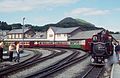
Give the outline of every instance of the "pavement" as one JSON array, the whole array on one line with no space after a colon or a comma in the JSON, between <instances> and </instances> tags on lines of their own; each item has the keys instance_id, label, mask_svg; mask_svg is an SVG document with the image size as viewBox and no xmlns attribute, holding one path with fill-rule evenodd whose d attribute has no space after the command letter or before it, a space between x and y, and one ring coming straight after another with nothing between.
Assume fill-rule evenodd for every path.
<instances>
[{"instance_id":1,"label":"pavement","mask_svg":"<svg viewBox=\"0 0 120 78\"><path fill-rule=\"evenodd\" d=\"M30 53L30 51L29 53L26 49L23 53L20 53L20 57L28 56ZM3 58L4 59L5 59L9 58L9 54L8 56L7 51L2 52L4 53ZM15 52L13 52L13 57L16 57L17 55L17 53Z\"/></svg>"},{"instance_id":2,"label":"pavement","mask_svg":"<svg viewBox=\"0 0 120 78\"><path fill-rule=\"evenodd\" d=\"M114 63L111 70L111 77L109 78L120 78L120 64L119 66L118 61L119 63L117 55L114 53L113 56L113 61Z\"/></svg>"},{"instance_id":3,"label":"pavement","mask_svg":"<svg viewBox=\"0 0 120 78\"><path fill-rule=\"evenodd\" d=\"M20 62L21 62L33 56L35 54L31 51L26 50L25 49L23 53L20 53ZM7 51L4 51L3 54L4 54L3 57L4 61L0 63L0 65L5 64L12 65L17 63L19 62L13 62L15 61L10 62L9 59L9 54L8 56ZM13 54L13 57L16 57L17 55L17 53L15 51ZM13 58L13 60L14 60L14 59Z\"/></svg>"},{"instance_id":4,"label":"pavement","mask_svg":"<svg viewBox=\"0 0 120 78\"><path fill-rule=\"evenodd\" d=\"M120 65L118 64L114 64L112 68L111 74L111 78L120 78Z\"/></svg>"}]
</instances>

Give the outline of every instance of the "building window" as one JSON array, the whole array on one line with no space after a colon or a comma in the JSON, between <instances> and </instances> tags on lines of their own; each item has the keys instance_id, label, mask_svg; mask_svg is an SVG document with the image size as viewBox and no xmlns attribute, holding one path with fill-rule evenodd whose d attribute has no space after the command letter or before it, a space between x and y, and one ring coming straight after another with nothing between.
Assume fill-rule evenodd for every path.
<instances>
[{"instance_id":1,"label":"building window","mask_svg":"<svg viewBox=\"0 0 120 78\"><path fill-rule=\"evenodd\" d=\"M18 34L18 38L20 38L20 34Z\"/></svg>"},{"instance_id":2,"label":"building window","mask_svg":"<svg viewBox=\"0 0 120 78\"><path fill-rule=\"evenodd\" d=\"M10 35L7 37L11 39L13 37Z\"/></svg>"},{"instance_id":3,"label":"building window","mask_svg":"<svg viewBox=\"0 0 120 78\"><path fill-rule=\"evenodd\" d=\"M72 37L70 36L72 35L68 35L68 38Z\"/></svg>"},{"instance_id":4,"label":"building window","mask_svg":"<svg viewBox=\"0 0 120 78\"><path fill-rule=\"evenodd\" d=\"M19 34L16 34L16 38L19 38L18 35Z\"/></svg>"},{"instance_id":5,"label":"building window","mask_svg":"<svg viewBox=\"0 0 120 78\"><path fill-rule=\"evenodd\" d=\"M19 38L22 38L22 34L19 34Z\"/></svg>"},{"instance_id":6,"label":"building window","mask_svg":"<svg viewBox=\"0 0 120 78\"><path fill-rule=\"evenodd\" d=\"M61 35L62 34L57 34L57 37L60 37Z\"/></svg>"},{"instance_id":7,"label":"building window","mask_svg":"<svg viewBox=\"0 0 120 78\"><path fill-rule=\"evenodd\" d=\"M31 35L29 33L28 38L31 38Z\"/></svg>"},{"instance_id":8,"label":"building window","mask_svg":"<svg viewBox=\"0 0 120 78\"><path fill-rule=\"evenodd\" d=\"M25 34L25 38L29 37L28 36L28 34Z\"/></svg>"},{"instance_id":9,"label":"building window","mask_svg":"<svg viewBox=\"0 0 120 78\"><path fill-rule=\"evenodd\" d=\"M53 34L49 34L49 37L53 37Z\"/></svg>"},{"instance_id":10,"label":"building window","mask_svg":"<svg viewBox=\"0 0 120 78\"><path fill-rule=\"evenodd\" d=\"M64 34L64 38L66 35L67 34Z\"/></svg>"},{"instance_id":11,"label":"building window","mask_svg":"<svg viewBox=\"0 0 120 78\"><path fill-rule=\"evenodd\" d=\"M13 33L12 36L13 40L15 37L15 35Z\"/></svg>"}]
</instances>

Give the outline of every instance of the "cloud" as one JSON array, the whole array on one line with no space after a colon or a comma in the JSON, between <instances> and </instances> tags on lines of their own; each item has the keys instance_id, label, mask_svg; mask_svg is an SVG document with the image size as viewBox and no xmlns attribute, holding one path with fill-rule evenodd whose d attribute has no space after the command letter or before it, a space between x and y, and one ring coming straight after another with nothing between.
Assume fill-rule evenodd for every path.
<instances>
[{"instance_id":1,"label":"cloud","mask_svg":"<svg viewBox=\"0 0 120 78\"><path fill-rule=\"evenodd\" d=\"M114 11L120 11L120 8L116 8L114 9L112 10Z\"/></svg>"},{"instance_id":2,"label":"cloud","mask_svg":"<svg viewBox=\"0 0 120 78\"><path fill-rule=\"evenodd\" d=\"M34 9L38 7L41 8L45 7L49 7L60 6L73 3L77 2L79 0L3 0L1 1L0 2L0 12L8 12L12 11L10 12L17 11L29 11Z\"/></svg>"},{"instance_id":3,"label":"cloud","mask_svg":"<svg viewBox=\"0 0 120 78\"><path fill-rule=\"evenodd\" d=\"M48 20L51 18L47 17L39 16L38 17L34 17L32 21L33 23L34 21L34 24L44 25L47 24L52 23L53 20L51 19L52 20Z\"/></svg>"},{"instance_id":4,"label":"cloud","mask_svg":"<svg viewBox=\"0 0 120 78\"><path fill-rule=\"evenodd\" d=\"M70 16L73 15L78 16L78 15L91 16L105 15L109 13L111 11L109 10L101 10L93 8L78 8L73 10L70 12L66 14Z\"/></svg>"}]
</instances>

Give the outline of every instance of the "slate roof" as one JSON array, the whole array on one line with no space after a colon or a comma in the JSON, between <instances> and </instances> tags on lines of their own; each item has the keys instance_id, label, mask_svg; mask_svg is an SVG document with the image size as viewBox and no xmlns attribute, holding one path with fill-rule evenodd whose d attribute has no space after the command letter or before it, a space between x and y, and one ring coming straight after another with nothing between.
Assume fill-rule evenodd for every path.
<instances>
[{"instance_id":1,"label":"slate roof","mask_svg":"<svg viewBox=\"0 0 120 78\"><path fill-rule=\"evenodd\" d=\"M115 39L120 40L120 34L111 34Z\"/></svg>"},{"instance_id":2,"label":"slate roof","mask_svg":"<svg viewBox=\"0 0 120 78\"><path fill-rule=\"evenodd\" d=\"M36 34L31 38L35 38L38 39L36 38L42 39L46 39L47 37L47 36L46 32L36 32Z\"/></svg>"},{"instance_id":3,"label":"slate roof","mask_svg":"<svg viewBox=\"0 0 120 78\"><path fill-rule=\"evenodd\" d=\"M9 33L8 31L9 34L16 33L23 33L23 29L15 29L11 30ZM24 33L28 31L29 29L30 28L25 28L24 31Z\"/></svg>"},{"instance_id":4,"label":"slate roof","mask_svg":"<svg viewBox=\"0 0 120 78\"><path fill-rule=\"evenodd\" d=\"M0 36L3 36L8 35L6 34L10 31L8 30L0 30Z\"/></svg>"},{"instance_id":5,"label":"slate roof","mask_svg":"<svg viewBox=\"0 0 120 78\"><path fill-rule=\"evenodd\" d=\"M88 31L82 31L77 33L68 39L85 39L92 38L92 36L102 31L103 30L92 30Z\"/></svg>"},{"instance_id":6,"label":"slate roof","mask_svg":"<svg viewBox=\"0 0 120 78\"><path fill-rule=\"evenodd\" d=\"M79 28L80 27L76 27L66 28L55 27L51 27L55 33L70 33Z\"/></svg>"}]
</instances>

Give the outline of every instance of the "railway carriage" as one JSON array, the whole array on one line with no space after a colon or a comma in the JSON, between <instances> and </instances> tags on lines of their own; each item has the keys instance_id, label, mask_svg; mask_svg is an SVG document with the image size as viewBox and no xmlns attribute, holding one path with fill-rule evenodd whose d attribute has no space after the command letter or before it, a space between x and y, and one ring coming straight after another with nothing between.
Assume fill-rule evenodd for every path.
<instances>
[{"instance_id":1,"label":"railway carriage","mask_svg":"<svg viewBox=\"0 0 120 78\"><path fill-rule=\"evenodd\" d=\"M24 43L23 42L23 41L18 39L16 40L12 39L14 40L9 41L5 41L9 44L8 45L11 43L13 43L17 41L18 42L20 42L20 46L22 47L24 45L24 48L34 48L32 47L36 48L34 47L38 48L42 47L43 48L50 48L48 47L53 48L51 47L55 48L53 47L58 48L69 48L80 49L88 51L89 49L89 47L87 43L85 42L87 41L88 43L88 40L83 40L75 41L49 41L39 40L39 39L35 41L36 40L31 39L27 40L28 39L24 39Z\"/></svg>"}]
</instances>

